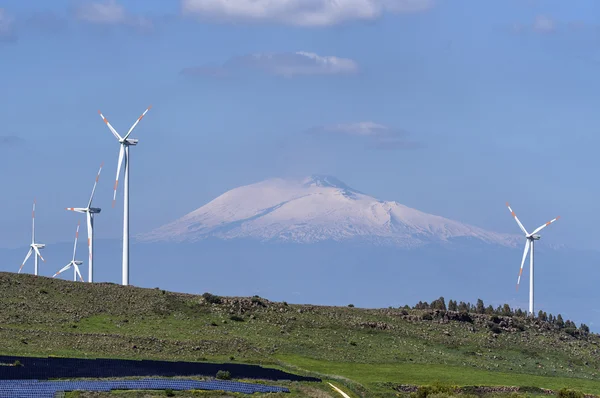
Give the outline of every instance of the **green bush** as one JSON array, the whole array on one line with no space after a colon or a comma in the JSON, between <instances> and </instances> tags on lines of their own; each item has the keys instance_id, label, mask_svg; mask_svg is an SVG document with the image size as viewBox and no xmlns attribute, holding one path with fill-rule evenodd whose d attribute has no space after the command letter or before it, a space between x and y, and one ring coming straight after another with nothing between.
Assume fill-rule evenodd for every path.
<instances>
[{"instance_id":1,"label":"green bush","mask_svg":"<svg viewBox=\"0 0 600 398\"><path fill-rule=\"evenodd\" d=\"M455 386L444 385L444 384L438 382L431 385L423 386L419 386L416 392L411 394L411 398L445 398L453 396L457 392L457 387Z\"/></svg>"},{"instance_id":2,"label":"green bush","mask_svg":"<svg viewBox=\"0 0 600 398\"><path fill-rule=\"evenodd\" d=\"M216 378L220 380L231 380L231 375L229 371L227 371L219 370L216 375Z\"/></svg>"},{"instance_id":3,"label":"green bush","mask_svg":"<svg viewBox=\"0 0 600 398\"><path fill-rule=\"evenodd\" d=\"M230 315L230 320L238 322L242 322L245 320L240 316L236 315L232 315L231 317Z\"/></svg>"},{"instance_id":4,"label":"green bush","mask_svg":"<svg viewBox=\"0 0 600 398\"><path fill-rule=\"evenodd\" d=\"M19 360L15 360L13 364L13 366L18 367L19 367L23 366L21 362Z\"/></svg>"},{"instance_id":5,"label":"green bush","mask_svg":"<svg viewBox=\"0 0 600 398\"><path fill-rule=\"evenodd\" d=\"M208 303L213 304L222 304L222 299L221 297L207 292L208 293L204 293L202 296Z\"/></svg>"},{"instance_id":6,"label":"green bush","mask_svg":"<svg viewBox=\"0 0 600 398\"><path fill-rule=\"evenodd\" d=\"M165 391L165 395L168 397L174 397L175 395L174 391L171 389L166 389Z\"/></svg>"},{"instance_id":7,"label":"green bush","mask_svg":"<svg viewBox=\"0 0 600 398\"><path fill-rule=\"evenodd\" d=\"M352 308L355 307L354 304L348 304L348 307Z\"/></svg>"},{"instance_id":8,"label":"green bush","mask_svg":"<svg viewBox=\"0 0 600 398\"><path fill-rule=\"evenodd\" d=\"M584 394L582 392L575 390L563 388L557 392L557 396L560 398L584 398Z\"/></svg>"}]
</instances>

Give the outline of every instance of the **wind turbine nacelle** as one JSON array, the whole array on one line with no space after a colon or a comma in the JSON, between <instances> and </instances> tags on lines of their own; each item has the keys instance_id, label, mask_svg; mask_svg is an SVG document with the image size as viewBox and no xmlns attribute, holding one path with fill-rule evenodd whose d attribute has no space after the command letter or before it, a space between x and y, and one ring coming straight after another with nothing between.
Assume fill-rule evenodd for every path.
<instances>
[{"instance_id":1,"label":"wind turbine nacelle","mask_svg":"<svg viewBox=\"0 0 600 398\"><path fill-rule=\"evenodd\" d=\"M75 264L78 266L83 264L83 261L77 260L75 260L74 263Z\"/></svg>"},{"instance_id":2,"label":"wind turbine nacelle","mask_svg":"<svg viewBox=\"0 0 600 398\"><path fill-rule=\"evenodd\" d=\"M139 140L137 139L129 139L129 138L124 141L126 141L128 145L133 146L137 145L137 144Z\"/></svg>"},{"instance_id":3,"label":"wind turbine nacelle","mask_svg":"<svg viewBox=\"0 0 600 398\"><path fill-rule=\"evenodd\" d=\"M41 249L45 248L46 245L44 244L40 244L36 243L32 245L36 247L39 249Z\"/></svg>"},{"instance_id":4,"label":"wind turbine nacelle","mask_svg":"<svg viewBox=\"0 0 600 398\"><path fill-rule=\"evenodd\" d=\"M530 237L534 240L540 240L541 236L539 235L533 235Z\"/></svg>"},{"instance_id":5,"label":"wind turbine nacelle","mask_svg":"<svg viewBox=\"0 0 600 398\"><path fill-rule=\"evenodd\" d=\"M91 208L90 207L89 212L93 214L97 214L101 212L101 208Z\"/></svg>"}]
</instances>

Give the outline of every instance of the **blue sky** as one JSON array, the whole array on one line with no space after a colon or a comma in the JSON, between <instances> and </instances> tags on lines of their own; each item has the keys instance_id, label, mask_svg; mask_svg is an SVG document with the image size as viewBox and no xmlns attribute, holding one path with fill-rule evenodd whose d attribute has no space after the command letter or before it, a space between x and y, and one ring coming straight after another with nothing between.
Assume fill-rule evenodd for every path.
<instances>
[{"instance_id":1,"label":"blue sky","mask_svg":"<svg viewBox=\"0 0 600 398\"><path fill-rule=\"evenodd\" d=\"M118 151L118 144L96 113L99 108L119 131L126 130L149 104L154 106L133 134L141 141L132 151L132 233L144 232L191 211L229 189L275 176L331 174L361 191L426 211L494 230L519 233L503 203L509 200L527 227L533 228L557 215L564 217L543 236L551 242L598 249L597 150L600 146L599 79L600 4L589 0L575 2L520 0L490 2L435 0L339 0L335 8L326 0L282 0L278 8L266 7L267 1L236 0L224 9L225 0L124 1L120 0L29 2L6 0L0 1L0 176L4 194L0 196L0 247L28 245L30 201L38 199L39 238L47 243L71 240L78 217L65 211L64 207L85 205L99 164L105 162L95 203L104 209L96 222L98 238L120 237L122 201L110 208Z\"/></svg>"}]
</instances>

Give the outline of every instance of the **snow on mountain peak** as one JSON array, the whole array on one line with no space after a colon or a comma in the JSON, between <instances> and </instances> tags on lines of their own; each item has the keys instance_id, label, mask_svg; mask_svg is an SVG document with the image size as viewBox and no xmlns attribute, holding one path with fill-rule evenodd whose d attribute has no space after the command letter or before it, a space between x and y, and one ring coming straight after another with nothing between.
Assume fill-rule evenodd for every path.
<instances>
[{"instance_id":1,"label":"snow on mountain peak","mask_svg":"<svg viewBox=\"0 0 600 398\"><path fill-rule=\"evenodd\" d=\"M444 243L456 238L469 238L488 243L512 247L523 242L520 236L497 233L419 211L395 202L382 201L355 190L336 178L324 175L314 175L300 180L275 178L233 189L216 198L207 204L173 222L136 237L140 241L197 241L211 237L223 239L250 238L262 241L278 241L308 243L330 240L337 241L359 240L379 244L389 244L402 247L416 247L435 242Z\"/></svg>"}]
</instances>

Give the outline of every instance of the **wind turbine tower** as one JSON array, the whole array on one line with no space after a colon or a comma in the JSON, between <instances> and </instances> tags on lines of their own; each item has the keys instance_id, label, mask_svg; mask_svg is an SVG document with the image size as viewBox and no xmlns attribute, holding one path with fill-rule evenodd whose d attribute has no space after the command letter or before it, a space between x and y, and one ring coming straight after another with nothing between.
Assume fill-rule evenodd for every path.
<instances>
[{"instance_id":1,"label":"wind turbine tower","mask_svg":"<svg viewBox=\"0 0 600 398\"><path fill-rule=\"evenodd\" d=\"M558 220L560 216L557 217L535 229L532 233L528 233L508 203L506 205L520 228L525 235L526 240L517 284L517 290L518 290L525 261L529 250L531 250L530 259L530 281L529 304L529 316L535 316L534 309L534 242L540 239L542 237L538 233L547 226Z\"/></svg>"},{"instance_id":2,"label":"wind turbine tower","mask_svg":"<svg viewBox=\"0 0 600 398\"><path fill-rule=\"evenodd\" d=\"M66 208L66 210L87 214L86 215L88 238L89 264L88 262L88 280L91 284L93 281L93 269L94 227L94 215L101 213L101 208L92 207L92 203L97 185L103 165L102 163L99 170L95 180L90 198L88 204L86 208Z\"/></svg>"},{"instance_id":3,"label":"wind turbine tower","mask_svg":"<svg viewBox=\"0 0 600 398\"><path fill-rule=\"evenodd\" d=\"M36 202L35 199L33 203L32 214L32 241L30 245L30 248L22 264L19 269L18 273L20 273L25 264L33 252L34 254L34 275L38 276L38 257L42 259L45 263L45 259L42 256L39 250L44 248L46 244L36 243L35 240L35 210Z\"/></svg>"},{"instance_id":4,"label":"wind turbine tower","mask_svg":"<svg viewBox=\"0 0 600 398\"><path fill-rule=\"evenodd\" d=\"M137 125L151 108L150 105L135 122L131 127L125 136L121 137L99 110L98 113L120 144L120 150L119 154L116 178L114 187L113 208L116 200L116 195L121 167L124 160L124 202L123 225L123 245L122 280L122 285L129 285L129 172L130 158L129 147L137 145L139 139L129 139L131 133Z\"/></svg>"}]
</instances>

